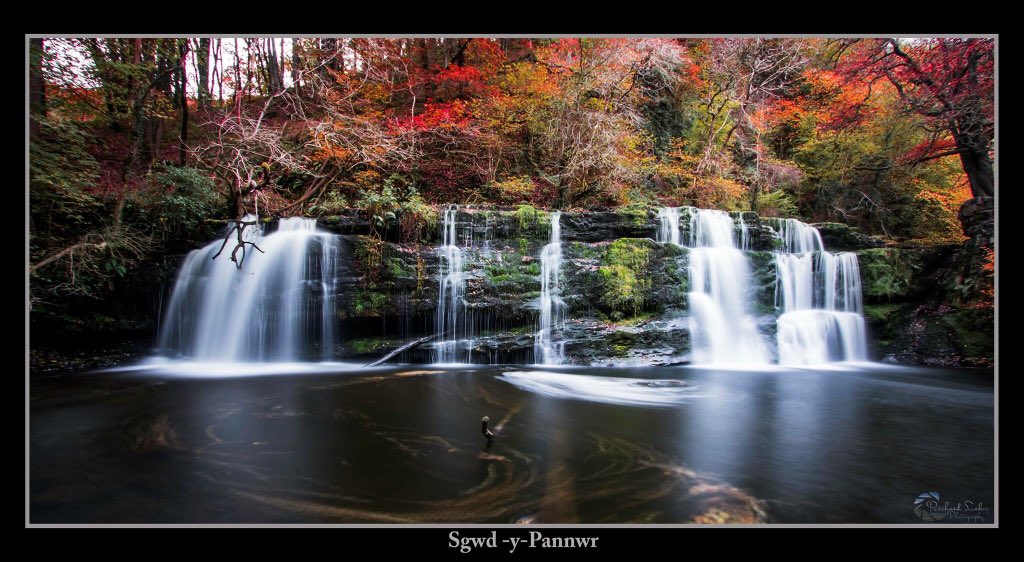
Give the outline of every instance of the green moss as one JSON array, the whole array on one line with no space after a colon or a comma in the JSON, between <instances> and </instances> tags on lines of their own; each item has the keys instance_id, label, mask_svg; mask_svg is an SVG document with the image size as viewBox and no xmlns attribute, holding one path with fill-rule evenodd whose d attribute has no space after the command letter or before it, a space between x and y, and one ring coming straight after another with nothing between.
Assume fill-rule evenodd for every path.
<instances>
[{"instance_id":1,"label":"green moss","mask_svg":"<svg viewBox=\"0 0 1024 562\"><path fill-rule=\"evenodd\" d=\"M548 213L537 209L529 205L520 205L516 211L520 232L529 232L538 234L547 232L549 228L549 222Z\"/></svg>"},{"instance_id":2,"label":"green moss","mask_svg":"<svg viewBox=\"0 0 1024 562\"><path fill-rule=\"evenodd\" d=\"M631 223L637 226L643 226L648 223L650 208L647 204L639 203L635 203L624 206L618 207L614 211L630 218Z\"/></svg>"},{"instance_id":3,"label":"green moss","mask_svg":"<svg viewBox=\"0 0 1024 562\"><path fill-rule=\"evenodd\" d=\"M953 331L956 340L961 347L962 355L967 363L974 364L991 364L994 357L994 324L993 317L990 312L973 309L960 309L955 312L943 315L940 320Z\"/></svg>"},{"instance_id":4,"label":"green moss","mask_svg":"<svg viewBox=\"0 0 1024 562\"><path fill-rule=\"evenodd\" d=\"M490 277L490 282L495 285L522 285L537 284L540 282L533 276L513 273L511 274L505 274Z\"/></svg>"},{"instance_id":5,"label":"green moss","mask_svg":"<svg viewBox=\"0 0 1024 562\"><path fill-rule=\"evenodd\" d=\"M862 281L863 293L866 297L889 299L906 296L912 284L914 275L920 267L917 259L908 252L893 248L876 248L863 250L857 252Z\"/></svg>"},{"instance_id":6,"label":"green moss","mask_svg":"<svg viewBox=\"0 0 1024 562\"><path fill-rule=\"evenodd\" d=\"M873 322L884 323L888 323L893 320L895 315L904 307L900 304L885 303L887 304L870 304L864 306L864 317Z\"/></svg>"},{"instance_id":7,"label":"green moss","mask_svg":"<svg viewBox=\"0 0 1024 562\"><path fill-rule=\"evenodd\" d=\"M598 271L601 282L601 293L598 301L607 311L611 319L617 321L624 318L637 316L644 308L647 303L651 288L651 279L649 273L651 251L655 243L647 239L635 239L623 238L615 241L607 246Z\"/></svg>"},{"instance_id":8,"label":"green moss","mask_svg":"<svg viewBox=\"0 0 1024 562\"><path fill-rule=\"evenodd\" d=\"M535 331L535 327L530 324L526 324L505 329L485 329L477 333L481 337L491 337L493 336L506 337L528 335L532 335Z\"/></svg>"},{"instance_id":9,"label":"green moss","mask_svg":"<svg viewBox=\"0 0 1024 562\"><path fill-rule=\"evenodd\" d=\"M567 246L567 254L573 257L581 259L597 259L602 255L600 246L589 244L576 241L572 241Z\"/></svg>"},{"instance_id":10,"label":"green moss","mask_svg":"<svg viewBox=\"0 0 1024 562\"><path fill-rule=\"evenodd\" d=\"M609 354L614 357L626 357L636 346L636 335L626 332L613 332L607 339L607 347Z\"/></svg>"},{"instance_id":11,"label":"green moss","mask_svg":"<svg viewBox=\"0 0 1024 562\"><path fill-rule=\"evenodd\" d=\"M524 262L519 254L508 254L503 261L490 261L483 266L485 277L492 282L497 282L498 278L502 277L519 276L528 276L535 277L541 275L541 266L539 262L535 260Z\"/></svg>"},{"instance_id":12,"label":"green moss","mask_svg":"<svg viewBox=\"0 0 1024 562\"><path fill-rule=\"evenodd\" d=\"M658 244L647 238L620 238L606 246L605 252L602 258L602 264L611 266L618 265L627 267L635 272L646 271L650 261L651 252Z\"/></svg>"},{"instance_id":13,"label":"green moss","mask_svg":"<svg viewBox=\"0 0 1024 562\"><path fill-rule=\"evenodd\" d=\"M390 348L391 342L386 338L361 338L346 342L352 353L363 354L377 353Z\"/></svg>"},{"instance_id":14,"label":"green moss","mask_svg":"<svg viewBox=\"0 0 1024 562\"><path fill-rule=\"evenodd\" d=\"M388 272L391 278L395 279L402 278L411 278L416 277L417 273L416 268L408 264L400 258L392 257L387 259Z\"/></svg>"},{"instance_id":15,"label":"green moss","mask_svg":"<svg viewBox=\"0 0 1024 562\"><path fill-rule=\"evenodd\" d=\"M626 318L613 322L614 325L618 327L625 327L634 326L657 318L659 316L652 312L642 312L634 316Z\"/></svg>"},{"instance_id":16,"label":"green moss","mask_svg":"<svg viewBox=\"0 0 1024 562\"><path fill-rule=\"evenodd\" d=\"M356 294L354 300L354 306L356 315L377 316L383 313L389 301L388 295L384 292L367 289L361 289Z\"/></svg>"},{"instance_id":17,"label":"green moss","mask_svg":"<svg viewBox=\"0 0 1024 562\"><path fill-rule=\"evenodd\" d=\"M518 250L521 255L527 255L529 252L529 241L525 238L518 238Z\"/></svg>"}]
</instances>

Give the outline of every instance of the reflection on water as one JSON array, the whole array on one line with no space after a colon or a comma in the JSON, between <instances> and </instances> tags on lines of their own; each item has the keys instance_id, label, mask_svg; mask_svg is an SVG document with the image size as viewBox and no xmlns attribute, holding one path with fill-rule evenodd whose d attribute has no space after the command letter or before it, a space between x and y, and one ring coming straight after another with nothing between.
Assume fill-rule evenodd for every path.
<instances>
[{"instance_id":1,"label":"reflection on water","mask_svg":"<svg viewBox=\"0 0 1024 562\"><path fill-rule=\"evenodd\" d=\"M694 385L684 380L672 379L651 380L647 379L558 373L539 371L504 372L499 378L523 389L554 397L587 400L612 404L643 406L665 406L680 403L690 398L701 397Z\"/></svg>"},{"instance_id":2,"label":"reflection on water","mask_svg":"<svg viewBox=\"0 0 1024 562\"><path fill-rule=\"evenodd\" d=\"M361 369L346 365L263 365L215 371L204 365L179 365L33 380L31 390L31 522L370 523L454 522L715 523L917 523L912 501L924 490L991 505L993 497L993 396L990 372L947 371L856 365L830 369L717 370L696 368L519 370L513 367L452 369L435 366ZM480 434L480 418L490 416L496 436L490 445Z\"/></svg>"}]
</instances>

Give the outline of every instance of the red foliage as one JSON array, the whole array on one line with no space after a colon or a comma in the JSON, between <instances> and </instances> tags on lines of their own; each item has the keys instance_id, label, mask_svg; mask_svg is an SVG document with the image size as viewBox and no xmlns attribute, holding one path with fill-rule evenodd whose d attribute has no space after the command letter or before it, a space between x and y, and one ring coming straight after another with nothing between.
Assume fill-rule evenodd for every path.
<instances>
[{"instance_id":1,"label":"red foliage","mask_svg":"<svg viewBox=\"0 0 1024 562\"><path fill-rule=\"evenodd\" d=\"M872 84L887 83L891 85L908 108L928 121L930 128L949 131L961 152L969 151L986 161L987 145L994 137L994 40L990 38L936 38L899 41L892 39L861 40L850 45L850 51L841 61L837 69L849 83ZM928 154L919 154L918 158L939 154L950 149L938 143L932 143Z\"/></svg>"},{"instance_id":2,"label":"red foliage","mask_svg":"<svg viewBox=\"0 0 1024 562\"><path fill-rule=\"evenodd\" d=\"M919 162L937 154L946 153L956 148L956 143L951 137L945 137L944 138L926 141L920 143L910 149L907 153L903 155L902 160L907 163Z\"/></svg>"},{"instance_id":3,"label":"red foliage","mask_svg":"<svg viewBox=\"0 0 1024 562\"><path fill-rule=\"evenodd\" d=\"M438 102L428 99L424 104L424 110L419 115L397 119L393 123L393 129L397 131L418 131L423 132L438 129L455 129L468 126L471 120L471 116L467 109L466 102L459 100L448 102Z\"/></svg>"}]
</instances>

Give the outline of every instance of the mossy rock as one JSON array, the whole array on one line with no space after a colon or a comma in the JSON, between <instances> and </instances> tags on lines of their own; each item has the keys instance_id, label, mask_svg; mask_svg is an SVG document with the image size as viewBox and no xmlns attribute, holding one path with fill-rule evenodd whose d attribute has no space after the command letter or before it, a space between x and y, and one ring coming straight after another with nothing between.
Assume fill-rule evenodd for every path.
<instances>
[{"instance_id":1,"label":"mossy rock","mask_svg":"<svg viewBox=\"0 0 1024 562\"><path fill-rule=\"evenodd\" d=\"M643 238L619 238L606 246L602 261L602 265L619 265L628 267L635 271L646 270L650 262L652 251L658 249L659 245L651 239Z\"/></svg>"},{"instance_id":2,"label":"mossy rock","mask_svg":"<svg viewBox=\"0 0 1024 562\"><path fill-rule=\"evenodd\" d=\"M356 316L380 316L384 314L390 301L389 295L381 291L364 288L356 292L353 302L354 312Z\"/></svg>"},{"instance_id":3,"label":"mossy rock","mask_svg":"<svg viewBox=\"0 0 1024 562\"><path fill-rule=\"evenodd\" d=\"M886 325L896 320L898 316L904 309L904 305L897 303L885 303L881 304L869 304L864 306L864 316L870 322L882 325Z\"/></svg>"},{"instance_id":4,"label":"mossy rock","mask_svg":"<svg viewBox=\"0 0 1024 562\"><path fill-rule=\"evenodd\" d=\"M641 227L647 225L650 220L652 213L656 214L656 208L643 204L635 204L615 208L615 212L629 218L633 225Z\"/></svg>"},{"instance_id":5,"label":"mossy rock","mask_svg":"<svg viewBox=\"0 0 1024 562\"><path fill-rule=\"evenodd\" d=\"M516 215L521 233L542 234L550 233L550 217L548 212L537 209L529 205L520 205L516 211Z\"/></svg>"},{"instance_id":6,"label":"mossy rock","mask_svg":"<svg viewBox=\"0 0 1024 562\"><path fill-rule=\"evenodd\" d=\"M652 252L660 246L649 239L621 238L606 246L598 272L601 284L601 293L597 300L609 318L616 321L638 315L648 303L652 285L650 273Z\"/></svg>"},{"instance_id":7,"label":"mossy rock","mask_svg":"<svg viewBox=\"0 0 1024 562\"><path fill-rule=\"evenodd\" d=\"M842 223L826 222L811 225L819 231L826 250L831 251L852 251L883 247L883 240L861 233L857 228Z\"/></svg>"},{"instance_id":8,"label":"mossy rock","mask_svg":"<svg viewBox=\"0 0 1024 562\"><path fill-rule=\"evenodd\" d=\"M920 258L914 251L894 248L877 248L857 251L857 254L862 283L862 291L865 298L876 301L902 300L910 296L914 287L914 277L921 268Z\"/></svg>"},{"instance_id":9,"label":"mossy rock","mask_svg":"<svg viewBox=\"0 0 1024 562\"><path fill-rule=\"evenodd\" d=\"M600 245L574 241L569 243L563 244L563 251L565 255L571 259L588 260L597 260L602 256L603 252Z\"/></svg>"},{"instance_id":10,"label":"mossy rock","mask_svg":"<svg viewBox=\"0 0 1024 562\"><path fill-rule=\"evenodd\" d=\"M994 356L994 319L991 310L969 309L959 309L952 313L941 316L941 323L952 330L955 340L961 346L961 363L967 365L992 365Z\"/></svg>"},{"instance_id":11,"label":"mossy rock","mask_svg":"<svg viewBox=\"0 0 1024 562\"><path fill-rule=\"evenodd\" d=\"M392 338L374 337L376 338L361 338L350 340L345 342L345 346L350 353L355 355L372 354L376 354L388 351L394 346L394 342Z\"/></svg>"}]
</instances>

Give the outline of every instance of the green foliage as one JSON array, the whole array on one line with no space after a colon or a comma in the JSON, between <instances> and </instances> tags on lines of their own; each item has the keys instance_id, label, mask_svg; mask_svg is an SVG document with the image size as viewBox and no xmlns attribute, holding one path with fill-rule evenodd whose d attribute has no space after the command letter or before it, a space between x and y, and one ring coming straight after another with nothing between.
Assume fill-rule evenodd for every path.
<instances>
[{"instance_id":1,"label":"green foliage","mask_svg":"<svg viewBox=\"0 0 1024 562\"><path fill-rule=\"evenodd\" d=\"M400 203L397 191L390 185L386 184L379 192L371 190L363 191L361 197L356 202L356 207L368 213L371 221L371 230L379 239L396 218Z\"/></svg>"},{"instance_id":2,"label":"green foliage","mask_svg":"<svg viewBox=\"0 0 1024 562\"><path fill-rule=\"evenodd\" d=\"M399 206L401 234L401 241L406 242L424 242L428 240L431 234L436 231L438 224L438 214L436 209L426 204L421 196L414 188L410 187L405 201L401 202Z\"/></svg>"},{"instance_id":3,"label":"green foliage","mask_svg":"<svg viewBox=\"0 0 1024 562\"><path fill-rule=\"evenodd\" d=\"M541 264L535 260L523 261L520 254L505 254L503 261L488 261L484 266L485 275L493 283L497 284L506 281L513 280L535 284L537 283L537 278L541 273Z\"/></svg>"},{"instance_id":4,"label":"green foliage","mask_svg":"<svg viewBox=\"0 0 1024 562\"><path fill-rule=\"evenodd\" d=\"M156 174L155 179L161 193L155 205L156 214L166 230L173 234L186 237L205 237L209 229L205 224L206 219L215 216L219 209L221 201L212 179L196 168L186 167L167 166L165 170Z\"/></svg>"},{"instance_id":5,"label":"green foliage","mask_svg":"<svg viewBox=\"0 0 1024 562\"><path fill-rule=\"evenodd\" d=\"M882 304L868 304L864 305L864 314L865 318L873 322L885 324L891 322L903 309L904 305L897 303L884 303Z\"/></svg>"},{"instance_id":6,"label":"green foliage","mask_svg":"<svg viewBox=\"0 0 1024 562\"><path fill-rule=\"evenodd\" d=\"M372 233L379 238L399 220L402 231L402 239L407 242L423 240L437 225L436 210L426 204L414 186L410 185L404 176L392 175L384 180L380 190L364 189L355 204L357 208L367 213L370 217Z\"/></svg>"},{"instance_id":7,"label":"green foliage","mask_svg":"<svg viewBox=\"0 0 1024 562\"><path fill-rule=\"evenodd\" d=\"M770 217L793 218L798 217L798 209L795 200L792 195L781 189L773 192L760 195L758 199L758 212L761 216Z\"/></svg>"},{"instance_id":8,"label":"green foliage","mask_svg":"<svg viewBox=\"0 0 1024 562\"><path fill-rule=\"evenodd\" d=\"M332 190L325 193L308 208L307 212L314 216L329 216L339 214L350 206L344 194L336 190Z\"/></svg>"},{"instance_id":9,"label":"green foliage","mask_svg":"<svg viewBox=\"0 0 1024 562\"><path fill-rule=\"evenodd\" d=\"M357 265L366 277L373 283L380 278L385 260L385 256L387 245L378 238L374 237L360 236L355 239L354 246L354 255Z\"/></svg>"},{"instance_id":10,"label":"green foliage","mask_svg":"<svg viewBox=\"0 0 1024 562\"><path fill-rule=\"evenodd\" d=\"M33 116L33 123L39 128L30 145L29 172L31 227L33 236L47 238L78 234L96 226L101 220L104 204L86 191L94 186L99 177L99 165L87 148L95 141L82 127L72 122L66 122Z\"/></svg>"},{"instance_id":11,"label":"green foliage","mask_svg":"<svg viewBox=\"0 0 1024 562\"><path fill-rule=\"evenodd\" d=\"M120 277L124 277L126 270L125 266L121 263L115 258L111 257L104 264L104 270L109 273L115 274Z\"/></svg>"}]
</instances>

